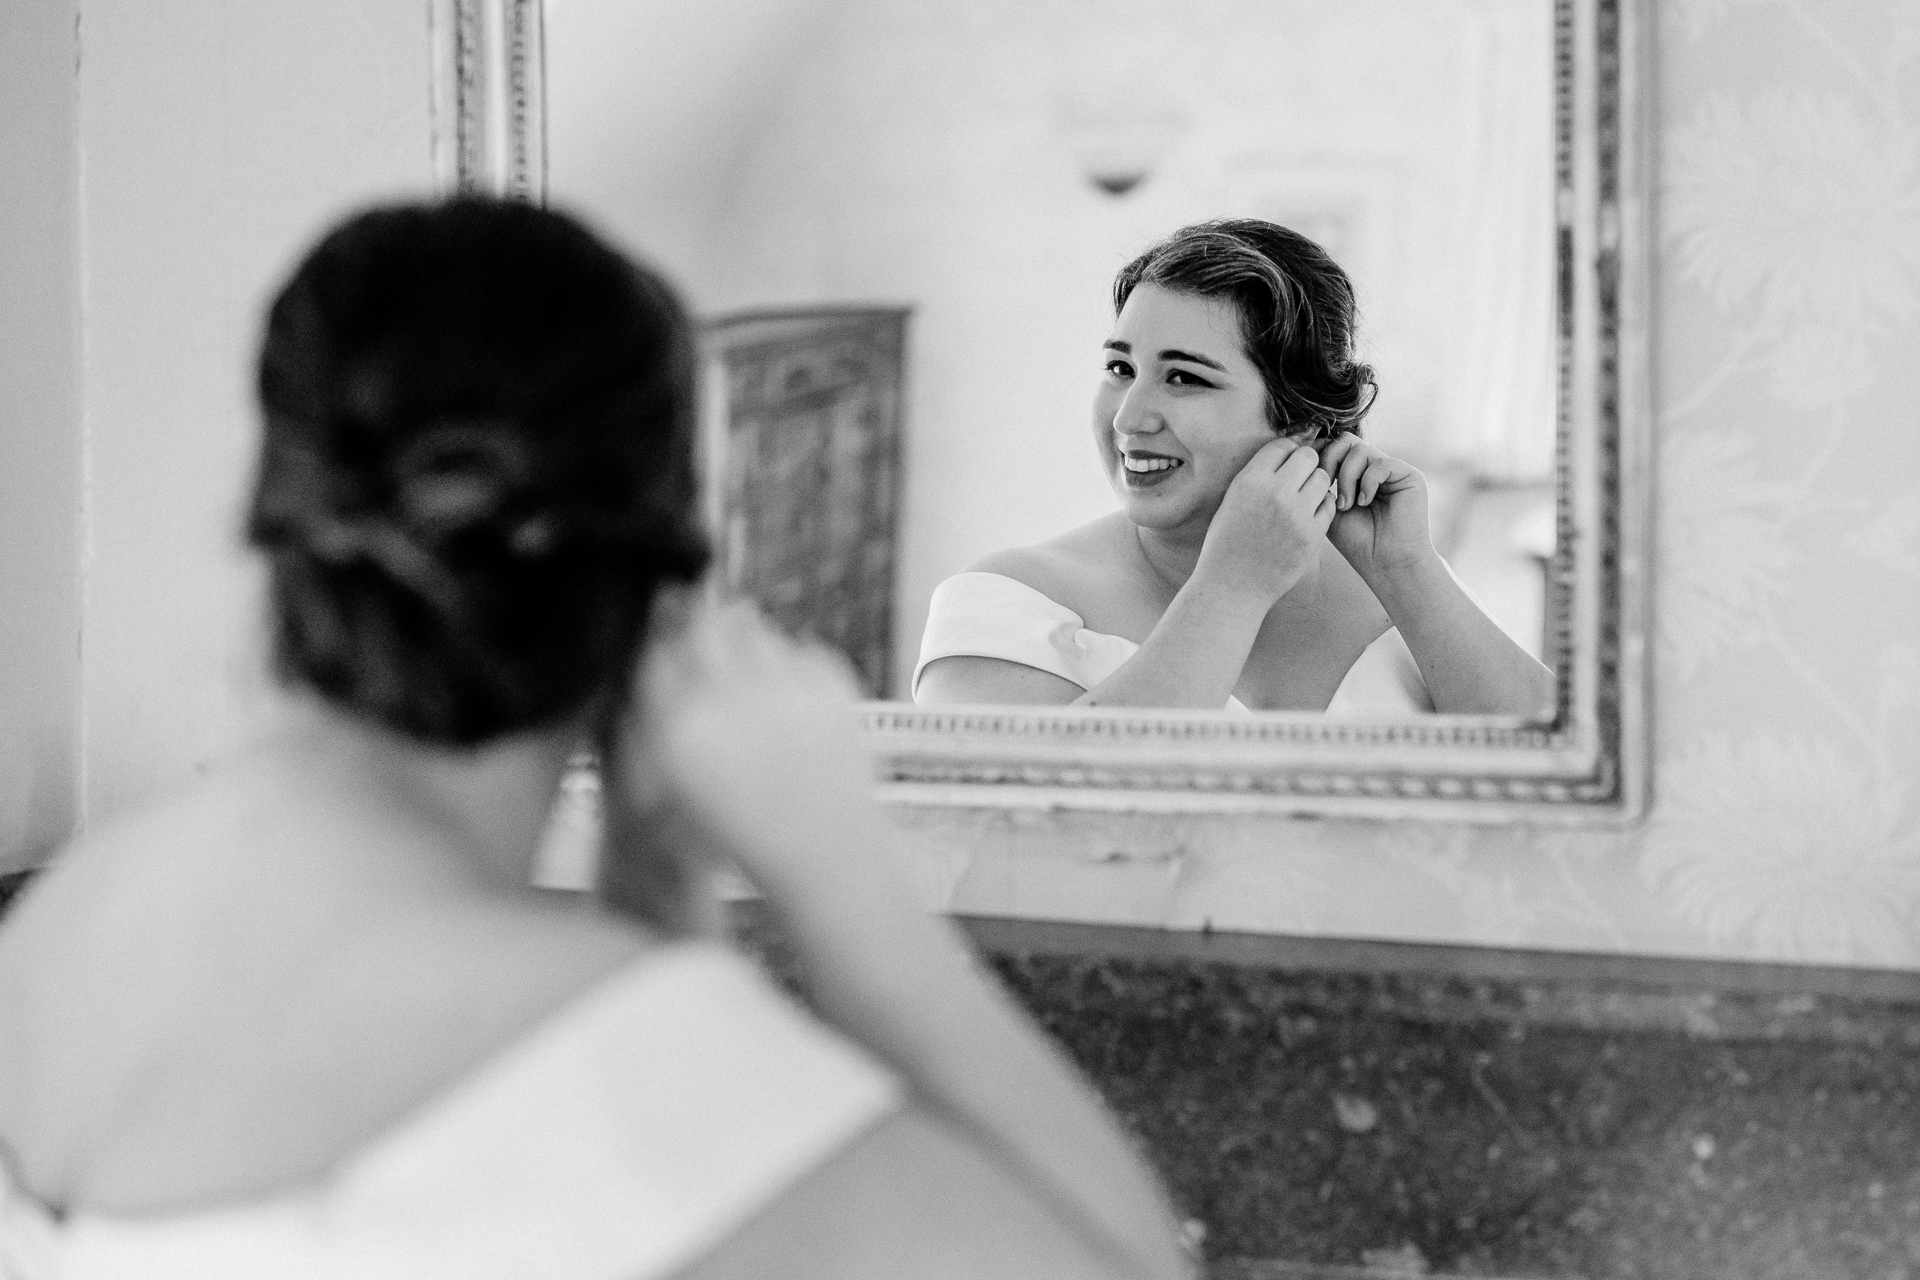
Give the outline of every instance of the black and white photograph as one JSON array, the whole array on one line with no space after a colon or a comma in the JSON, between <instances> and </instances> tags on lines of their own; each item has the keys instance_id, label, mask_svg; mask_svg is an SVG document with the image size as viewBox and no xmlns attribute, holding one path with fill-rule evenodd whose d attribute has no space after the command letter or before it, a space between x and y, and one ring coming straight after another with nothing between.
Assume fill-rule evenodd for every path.
<instances>
[{"instance_id":1,"label":"black and white photograph","mask_svg":"<svg viewBox=\"0 0 1920 1280\"><path fill-rule=\"evenodd\" d=\"M1897 0L0 0L0 1280L1920 1280L1920 3Z\"/></svg>"}]
</instances>

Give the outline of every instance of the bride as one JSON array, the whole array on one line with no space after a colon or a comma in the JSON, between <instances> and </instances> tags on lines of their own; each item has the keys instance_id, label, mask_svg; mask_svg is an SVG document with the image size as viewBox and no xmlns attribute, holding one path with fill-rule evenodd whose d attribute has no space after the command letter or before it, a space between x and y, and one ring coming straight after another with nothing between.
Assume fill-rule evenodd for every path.
<instances>
[{"instance_id":1,"label":"bride","mask_svg":"<svg viewBox=\"0 0 1920 1280\"><path fill-rule=\"evenodd\" d=\"M270 309L260 358L261 452L248 535L267 562L274 656L290 705L199 783L89 831L34 880L0 927L0 1276L15 1280L566 1276L862 1280L965 1275L1170 1279L1192 1270L1165 1194L1096 1096L924 905L891 828L877 809L845 666L744 616L700 609L692 586L705 562L693 463L696 331L666 284L563 215L511 201L467 198L358 213L310 252ZM566 902L529 884L542 823L569 755L585 740L602 746L608 833L593 898ZM713 869L727 864L753 879L807 976L815 1010L801 1010L721 938Z\"/></svg>"},{"instance_id":2,"label":"bride","mask_svg":"<svg viewBox=\"0 0 1920 1280\"><path fill-rule=\"evenodd\" d=\"M1552 706L1554 676L1485 615L1432 546L1426 481L1419 471L1359 438L1375 389L1371 369L1353 359L1354 299L1346 274L1311 240L1264 220L1223 220L1181 228L1122 269L1112 286L1116 313L1092 420L1096 448L1120 504L1119 511L1035 546L996 552L935 590L913 685L916 703L1064 704L1319 711L1360 716L1431 712L1537 715Z\"/></svg>"}]
</instances>

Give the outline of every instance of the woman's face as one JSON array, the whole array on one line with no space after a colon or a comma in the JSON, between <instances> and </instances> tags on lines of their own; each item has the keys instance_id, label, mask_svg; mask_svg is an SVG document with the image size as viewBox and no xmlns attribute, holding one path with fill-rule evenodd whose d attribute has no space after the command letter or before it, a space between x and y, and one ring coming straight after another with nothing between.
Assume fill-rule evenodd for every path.
<instances>
[{"instance_id":1,"label":"woman's face","mask_svg":"<svg viewBox=\"0 0 1920 1280\"><path fill-rule=\"evenodd\" d=\"M1169 531L1190 525L1204 530L1235 476L1258 449L1276 438L1268 420L1266 385L1244 350L1239 311L1230 300L1204 297L1145 283L1132 291L1105 346L1105 373L1095 398L1093 424L1100 457L1125 513L1136 525Z\"/></svg>"}]
</instances>

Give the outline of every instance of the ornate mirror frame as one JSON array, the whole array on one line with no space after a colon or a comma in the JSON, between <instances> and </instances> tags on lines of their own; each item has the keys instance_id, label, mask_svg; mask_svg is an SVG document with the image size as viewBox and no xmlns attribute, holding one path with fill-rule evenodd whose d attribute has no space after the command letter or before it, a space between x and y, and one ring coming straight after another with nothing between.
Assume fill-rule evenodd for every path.
<instances>
[{"instance_id":1,"label":"ornate mirror frame","mask_svg":"<svg viewBox=\"0 0 1920 1280\"><path fill-rule=\"evenodd\" d=\"M1556 548L1548 571L1548 638L1558 676L1555 712L1547 722L1445 715L1377 722L1285 713L1245 719L1218 713L1022 707L915 708L901 703L866 703L884 802L938 824L940 810L1014 807L1152 813L1262 813L1531 823L1619 824L1639 818L1649 800L1648 661L1651 512L1649 17L1646 0L1541 0L1554 5L1555 303L1559 398L1556 432ZM545 198L541 0L433 0L435 166L443 188Z\"/></svg>"}]
</instances>

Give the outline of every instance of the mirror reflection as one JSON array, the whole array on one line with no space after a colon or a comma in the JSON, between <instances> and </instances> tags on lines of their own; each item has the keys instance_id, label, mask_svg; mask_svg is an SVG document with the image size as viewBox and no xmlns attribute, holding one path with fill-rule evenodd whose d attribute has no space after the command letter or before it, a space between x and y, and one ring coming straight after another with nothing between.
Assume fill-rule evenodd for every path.
<instances>
[{"instance_id":1,"label":"mirror reflection","mask_svg":"<svg viewBox=\"0 0 1920 1280\"><path fill-rule=\"evenodd\" d=\"M1394 716L1430 708L1529 715L1551 702L1551 675L1541 667L1544 567L1553 550L1551 10L1544 0L1322 0L938 5L870 0L740 0L696 6L550 0L547 13L549 193L667 269L709 321L708 470L723 580L790 626L842 647L878 698L1306 710ZM1333 300L1295 316L1293 348L1254 331L1244 290L1200 288L1185 276L1143 277L1115 309L1115 277L1180 227L1239 218L1248 262L1265 259L1295 296Z\"/></svg>"}]
</instances>

